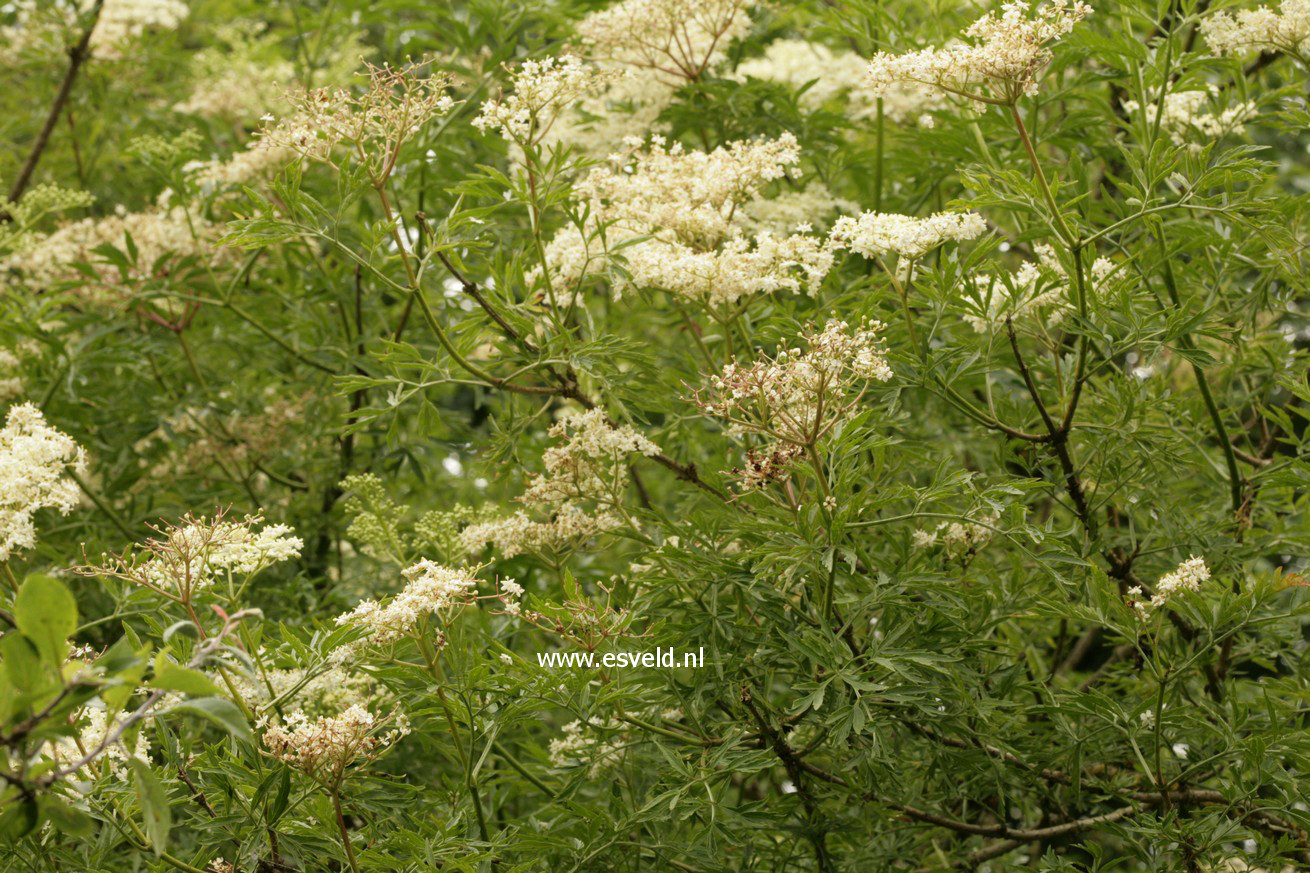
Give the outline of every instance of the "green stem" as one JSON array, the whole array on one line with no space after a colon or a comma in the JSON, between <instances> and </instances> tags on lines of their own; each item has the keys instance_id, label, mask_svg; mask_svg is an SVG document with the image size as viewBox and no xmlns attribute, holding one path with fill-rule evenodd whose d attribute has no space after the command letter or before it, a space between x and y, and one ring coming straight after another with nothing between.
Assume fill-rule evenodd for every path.
<instances>
[{"instance_id":1,"label":"green stem","mask_svg":"<svg viewBox=\"0 0 1310 873\"><path fill-rule=\"evenodd\" d=\"M1076 241L1076 237L1066 222L1056 202L1016 103L1010 103L1009 107L1022 143L1027 154L1036 179L1054 219L1056 231L1065 243L1072 247Z\"/></svg>"},{"instance_id":2,"label":"green stem","mask_svg":"<svg viewBox=\"0 0 1310 873\"><path fill-rule=\"evenodd\" d=\"M1191 365L1203 400L1216 432L1216 437L1223 452L1229 478L1231 503L1235 516L1242 512L1244 481L1239 469L1233 446L1204 370L1196 361L1192 360ZM1162 233L1157 238L1161 253L1165 286L1175 310L1181 311L1182 307L1180 296ZM1195 351L1196 347L1189 333L1185 332L1179 337L1179 346L1188 351Z\"/></svg>"}]
</instances>

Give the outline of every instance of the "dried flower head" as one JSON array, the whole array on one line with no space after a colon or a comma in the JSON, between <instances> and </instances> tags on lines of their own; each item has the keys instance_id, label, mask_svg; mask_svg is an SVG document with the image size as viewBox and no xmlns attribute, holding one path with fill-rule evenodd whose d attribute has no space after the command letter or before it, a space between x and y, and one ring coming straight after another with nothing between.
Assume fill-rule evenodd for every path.
<instances>
[{"instance_id":1,"label":"dried flower head","mask_svg":"<svg viewBox=\"0 0 1310 873\"><path fill-rule=\"evenodd\" d=\"M755 0L623 0L607 8L587 15L576 27L583 45L592 56L640 68L654 69L669 75L694 81L721 59L732 41L744 35L752 25L747 11L755 5Z\"/></svg>"},{"instance_id":2,"label":"dried flower head","mask_svg":"<svg viewBox=\"0 0 1310 873\"><path fill-rule=\"evenodd\" d=\"M279 121L268 115L259 134L263 147L287 149L312 159L331 163L338 158L337 146L348 146L351 160L361 161L375 179L386 179L394 167L401 147L433 118L447 113L456 103L445 91L452 81L445 73L418 74L422 64L407 64L399 67L366 65L366 85L358 92L343 88L324 88L290 93L293 113Z\"/></svg>"},{"instance_id":3,"label":"dried flower head","mask_svg":"<svg viewBox=\"0 0 1310 873\"><path fill-rule=\"evenodd\" d=\"M339 788L351 764L367 764L376 759L389 747L409 733L409 724L403 713L395 712L384 718L377 717L362 705L355 704L335 716L323 716L312 720L299 710L288 714L282 723L266 724L262 737L262 743L268 755L288 764L331 790Z\"/></svg>"},{"instance_id":4,"label":"dried flower head","mask_svg":"<svg viewBox=\"0 0 1310 873\"><path fill-rule=\"evenodd\" d=\"M263 522L262 515L248 516L238 521L228 520L221 509L210 519L188 513L177 523L150 527L158 536L147 539L138 552L130 551L102 565L75 568L82 575L119 578L152 590L174 601L188 604L196 593L212 586L219 577L252 577L269 566L298 556L304 543L289 527L281 524L258 528Z\"/></svg>"},{"instance_id":5,"label":"dried flower head","mask_svg":"<svg viewBox=\"0 0 1310 873\"><path fill-rule=\"evenodd\" d=\"M877 333L883 328L879 322L869 320L853 330L845 321L831 320L822 331L809 330L803 337L806 349L794 348L780 351L773 358L763 357L750 365L729 364L720 375L712 377L709 388L697 393L697 403L705 410L728 421L744 431L758 433L780 443L804 447L812 446L853 413L871 381L887 381L893 376Z\"/></svg>"},{"instance_id":6,"label":"dried flower head","mask_svg":"<svg viewBox=\"0 0 1310 873\"><path fill-rule=\"evenodd\" d=\"M1036 93L1038 76L1054 56L1048 46L1070 32L1075 24L1091 13L1091 8L1079 0L1054 0L1033 10L1029 0L1014 0L1003 6L1000 16L991 11L964 31L973 42L897 55L881 52L871 60L867 73L868 86L875 95L884 93L898 82L917 82L950 93L988 102L1011 104L1024 95Z\"/></svg>"},{"instance_id":7,"label":"dried flower head","mask_svg":"<svg viewBox=\"0 0 1310 873\"><path fill-rule=\"evenodd\" d=\"M42 508L54 508L64 514L71 512L80 499L79 486L70 473L81 475L86 473L85 452L69 436L47 425L44 416L34 404L24 403L9 408L5 425L0 431L0 561L7 560L15 549L31 549L36 543L35 513Z\"/></svg>"}]
</instances>

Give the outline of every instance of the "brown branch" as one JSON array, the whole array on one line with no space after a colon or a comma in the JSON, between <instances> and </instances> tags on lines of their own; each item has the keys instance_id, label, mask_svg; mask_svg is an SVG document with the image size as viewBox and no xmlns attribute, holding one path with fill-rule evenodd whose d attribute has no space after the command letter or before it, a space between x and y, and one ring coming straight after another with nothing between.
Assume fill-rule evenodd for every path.
<instances>
[{"instance_id":1,"label":"brown branch","mask_svg":"<svg viewBox=\"0 0 1310 873\"><path fill-rule=\"evenodd\" d=\"M89 44L103 7L103 0L96 0L89 14L89 23L76 44L68 50L69 64L44 123L33 145L8 194L8 200L12 203L17 203L25 192L71 92L72 87L82 66L90 56ZM12 216L3 216L6 220Z\"/></svg>"}]
</instances>

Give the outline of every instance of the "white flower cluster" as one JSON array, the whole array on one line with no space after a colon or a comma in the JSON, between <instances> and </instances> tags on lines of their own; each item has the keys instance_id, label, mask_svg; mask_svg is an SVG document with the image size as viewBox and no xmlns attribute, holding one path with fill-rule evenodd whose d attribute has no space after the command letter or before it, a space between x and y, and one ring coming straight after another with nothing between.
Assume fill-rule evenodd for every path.
<instances>
[{"instance_id":1,"label":"white flower cluster","mask_svg":"<svg viewBox=\"0 0 1310 873\"><path fill-rule=\"evenodd\" d=\"M79 503L79 486L67 473L86 474L85 452L67 435L49 426L40 410L29 402L10 407L5 425L0 431L0 561L7 560L15 549L29 549L35 546L36 532L33 516L40 509L51 507L66 515Z\"/></svg>"},{"instance_id":2,"label":"white flower cluster","mask_svg":"<svg viewBox=\"0 0 1310 873\"><path fill-rule=\"evenodd\" d=\"M878 94L870 89L866 80L868 61L851 51L835 52L826 45L799 39L779 39L769 44L762 56L742 61L731 76L739 82L751 78L782 83L795 90L805 88L799 99L800 105L810 111L826 106L844 96L850 116L859 120L875 117L878 97L884 100L884 116L899 125L919 122L925 115L943 107L947 101L941 91L914 81L892 82Z\"/></svg>"},{"instance_id":3,"label":"white flower cluster","mask_svg":"<svg viewBox=\"0 0 1310 873\"><path fill-rule=\"evenodd\" d=\"M1210 50L1218 55L1247 53L1253 51L1285 53L1305 58L1310 56L1310 0L1282 0L1277 13L1269 6L1239 11L1235 15L1225 11L1218 12L1202 20L1200 30Z\"/></svg>"},{"instance_id":4,"label":"white flower cluster","mask_svg":"<svg viewBox=\"0 0 1310 873\"><path fill-rule=\"evenodd\" d=\"M896 83L909 81L928 85L945 92L975 98L984 96L983 91L992 92L991 100L1012 103L1021 96L1036 93L1038 75L1054 56L1048 46L1070 32L1074 26L1091 12L1091 8L1080 0L1054 0L1033 10L1028 0L1013 0L1004 5L999 16L992 11L972 24L964 33L974 42L897 55L881 52L872 59L867 70L868 87L874 95L884 93Z\"/></svg>"},{"instance_id":5,"label":"white flower cluster","mask_svg":"<svg viewBox=\"0 0 1310 873\"><path fill-rule=\"evenodd\" d=\"M747 367L729 363L720 375L712 376L708 393L696 399L705 410L727 420L741 430L762 434L775 442L770 448L813 445L854 411L870 381L889 381L893 375L878 336L882 324L870 321L854 329L844 321L831 320L821 332L809 331L804 337L807 349L793 348L780 351L771 359L763 357Z\"/></svg>"},{"instance_id":6,"label":"white flower cluster","mask_svg":"<svg viewBox=\"0 0 1310 873\"><path fill-rule=\"evenodd\" d=\"M978 214L970 212L960 213L941 212L924 218L892 213L866 212L857 217L845 216L838 218L829 234L829 240L833 248L850 250L868 259L877 259L892 255L911 260L920 257L945 242L973 240L986 232L986 223Z\"/></svg>"},{"instance_id":7,"label":"white flower cluster","mask_svg":"<svg viewBox=\"0 0 1310 873\"><path fill-rule=\"evenodd\" d=\"M271 37L258 38L252 26L238 23L216 28L215 37L222 44L203 49L195 53L189 64L193 82L189 96L174 106L175 111L244 125L252 122L277 105L296 78L295 64L277 55L275 40Z\"/></svg>"},{"instance_id":8,"label":"white flower cluster","mask_svg":"<svg viewBox=\"0 0 1310 873\"><path fill-rule=\"evenodd\" d=\"M776 140L734 142L710 152L684 150L680 143L668 148L658 136L647 149L612 158L611 165L595 169L576 189L590 204L591 223L585 231L571 225L559 233L546 248L553 283L573 288L586 276L602 272L610 262L611 241L648 237L621 249L625 269L613 277L615 297L628 288L652 288L713 305L731 304L753 293L812 290L829 271L833 258L820 238L805 235L809 225L802 225L794 235L781 237L762 230L750 238L742 230L748 223L759 226L747 206L758 199L765 183L783 177L800 159L795 137L785 133Z\"/></svg>"},{"instance_id":9,"label":"white flower cluster","mask_svg":"<svg viewBox=\"0 0 1310 873\"><path fill-rule=\"evenodd\" d=\"M142 564L124 564L113 575L134 581L173 597L187 599L196 592L212 585L216 579L228 575L249 577L276 563L298 557L304 543L288 525L277 524L255 530L263 521L262 516L248 516L239 521L230 521L220 516L213 519L198 518L187 515L180 524L157 529L161 537L147 540L143 547L149 556Z\"/></svg>"},{"instance_id":10,"label":"white flower cluster","mask_svg":"<svg viewBox=\"0 0 1310 873\"><path fill-rule=\"evenodd\" d=\"M553 553L569 549L596 536L623 527L624 521L612 512L600 510L588 511L570 502L551 512L549 521L535 521L522 510L507 518L470 525L461 532L460 541L469 552L476 552L489 544L506 559L525 553Z\"/></svg>"},{"instance_id":11,"label":"white flower cluster","mask_svg":"<svg viewBox=\"0 0 1310 873\"><path fill-rule=\"evenodd\" d=\"M547 473L532 478L520 500L529 505L547 505L579 500L616 500L628 481L627 458L634 453L651 456L660 454L660 448L630 426L614 426L601 408L596 408L583 412L567 410L548 432L552 438L565 440L562 444L547 449L542 458Z\"/></svg>"},{"instance_id":12,"label":"white flower cluster","mask_svg":"<svg viewBox=\"0 0 1310 873\"><path fill-rule=\"evenodd\" d=\"M288 149L314 160L330 162L338 145L345 143L361 150L375 173L389 173L399 147L433 118L448 113L456 103L445 91L452 81L447 74L418 75L418 64L395 67L366 64L367 85L358 95L346 88L322 88L289 94L294 112L279 121L270 115L263 117L264 127L258 132L263 147Z\"/></svg>"},{"instance_id":13,"label":"white flower cluster","mask_svg":"<svg viewBox=\"0 0 1310 873\"><path fill-rule=\"evenodd\" d=\"M387 645L411 634L422 617L440 612L458 603L467 602L475 593L476 579L470 570L447 567L428 560L423 560L401 572L408 582L402 591L384 605L373 599L362 600L354 610L336 617L336 625L360 627L368 631L369 635L359 642L341 647L333 653L333 659L339 662L351 657L359 647Z\"/></svg>"},{"instance_id":14,"label":"white flower cluster","mask_svg":"<svg viewBox=\"0 0 1310 873\"><path fill-rule=\"evenodd\" d=\"M89 263L107 286L120 284L118 267L106 266L93 249L106 244L126 251L125 237L130 236L138 252L134 268L129 271L128 280L143 280L151 277L153 267L169 254L179 257L195 256L215 264L230 258L230 252L213 245L221 229L199 214L189 214L181 207L155 209L139 212L129 212L121 210L110 216L83 219L66 224L48 235L34 236L26 246L0 262L0 269L16 270L32 287L44 287L63 282L86 282L86 276L72 266L76 262Z\"/></svg>"},{"instance_id":15,"label":"white flower cluster","mask_svg":"<svg viewBox=\"0 0 1310 873\"><path fill-rule=\"evenodd\" d=\"M205 191L243 185L255 179L268 176L292 161L295 156L294 152L284 149L255 147L240 150L225 158L191 162L183 167L183 171L190 174L195 184Z\"/></svg>"},{"instance_id":16,"label":"white flower cluster","mask_svg":"<svg viewBox=\"0 0 1310 873\"><path fill-rule=\"evenodd\" d=\"M252 676L232 670L227 677L238 695L254 710L267 708L276 701L282 708L294 700L300 710L316 715L327 712L338 712L361 698L375 699L385 692L372 677L366 674L350 672L337 664L326 668L313 671L299 668L291 669L262 669Z\"/></svg>"},{"instance_id":17,"label":"white flower cluster","mask_svg":"<svg viewBox=\"0 0 1310 873\"><path fill-rule=\"evenodd\" d=\"M1203 558L1193 556L1183 562L1173 571L1160 578L1149 602L1142 601L1143 593L1142 588L1135 586L1129 589L1127 593L1132 603L1139 613L1145 615L1149 609L1161 607L1184 591L1198 591L1202 583L1209 580L1211 574Z\"/></svg>"},{"instance_id":18,"label":"white flower cluster","mask_svg":"<svg viewBox=\"0 0 1310 873\"><path fill-rule=\"evenodd\" d=\"M174 30L189 16L189 5L181 0L104 0L99 20L93 33L91 45L93 54L103 58L117 58L126 57L127 44L150 30ZM91 0L78 0L82 10L91 7Z\"/></svg>"},{"instance_id":19,"label":"white flower cluster","mask_svg":"<svg viewBox=\"0 0 1310 873\"><path fill-rule=\"evenodd\" d=\"M981 304L978 310L964 315L964 319L979 333L986 332L990 327L1003 323L1005 318L1018 319L1037 315L1043 310L1048 310L1048 325L1058 325L1071 310L1068 275L1052 248L1044 243L1033 246L1039 261L1023 263L1020 268L1003 279L985 275L976 276L973 281ZM1114 263L1106 258L1097 258L1091 268L1092 292L1100 291L1114 271Z\"/></svg>"},{"instance_id":20,"label":"white flower cluster","mask_svg":"<svg viewBox=\"0 0 1310 873\"><path fill-rule=\"evenodd\" d=\"M1212 86L1208 89L1172 92L1164 96L1162 114L1159 102L1154 99L1144 107L1145 120L1149 124L1155 124L1158 116L1161 130L1165 131L1176 145L1186 144L1189 134L1196 134L1209 142L1240 131L1245 124L1257 116L1258 110L1255 101L1242 101L1224 110L1217 112L1210 108L1211 100L1220 96L1219 87ZM1133 113L1144 111L1138 101L1129 100L1122 103L1126 112ZM1200 144L1194 144L1193 149L1200 149Z\"/></svg>"},{"instance_id":21,"label":"white flower cluster","mask_svg":"<svg viewBox=\"0 0 1310 873\"><path fill-rule=\"evenodd\" d=\"M110 719L106 709L98 700L80 709L71 719L78 732L74 737L61 737L44 747L43 752L59 766L71 765L81 760L85 755L99 746L118 726L116 720ZM127 778L126 763L130 757L148 762L151 745L149 737L150 731L142 730L137 733L131 748L127 747L122 739L107 746L102 754L69 778L87 779L108 774L121 781Z\"/></svg>"},{"instance_id":22,"label":"white flower cluster","mask_svg":"<svg viewBox=\"0 0 1310 873\"><path fill-rule=\"evenodd\" d=\"M506 558L525 552L551 552L570 548L587 539L623 526L621 517L603 508L589 511L582 503L617 504L628 481L628 458L633 454L652 456L660 454L658 446L628 425L614 425L600 408L583 412L567 411L550 429L549 436L565 441L546 450L543 457L546 473L532 477L520 501L550 513L547 521L536 521L523 510L507 518L470 525L461 532L460 540L469 552L477 552L489 543Z\"/></svg>"},{"instance_id":23,"label":"white flower cluster","mask_svg":"<svg viewBox=\"0 0 1310 873\"><path fill-rule=\"evenodd\" d=\"M482 131L499 130L503 138L523 145L536 143L547 133L558 116L582 98L593 95L618 76L617 71L606 71L575 56L567 55L523 62L511 77L512 93L485 101L472 125Z\"/></svg>"},{"instance_id":24,"label":"white flower cluster","mask_svg":"<svg viewBox=\"0 0 1310 873\"><path fill-rule=\"evenodd\" d=\"M978 518L980 523L948 521L941 522L934 530L914 530L912 541L915 548L926 549L940 544L948 554L958 557L974 554L987 544L992 535L992 529L1000 517L992 512Z\"/></svg>"},{"instance_id":25,"label":"white flower cluster","mask_svg":"<svg viewBox=\"0 0 1310 873\"><path fill-rule=\"evenodd\" d=\"M795 135L784 133L774 140L736 141L707 152L684 149L680 142L667 147L661 137L655 137L647 149L634 148L626 155L615 155L608 166L597 167L578 185L577 193L601 205L605 219L637 227L647 226L667 231L685 245L710 248L733 233L732 217L737 207L755 198L766 183L786 176L787 168L799 165L800 151Z\"/></svg>"},{"instance_id":26,"label":"white flower cluster","mask_svg":"<svg viewBox=\"0 0 1310 873\"><path fill-rule=\"evenodd\" d=\"M43 54L63 50L70 33L76 38L78 22L92 10L94 0L15 0L5 5L5 12L10 14L12 23L0 28L0 60L11 64L25 53L34 52ZM91 57L106 60L119 60L129 56L130 43L149 31L175 30L190 13L185 0L104 0L90 43Z\"/></svg>"},{"instance_id":27,"label":"white flower cluster","mask_svg":"<svg viewBox=\"0 0 1310 873\"><path fill-rule=\"evenodd\" d=\"M347 767L359 760L372 761L385 749L410 732L408 721L402 712L380 719L360 704L355 704L335 716L327 716L311 719L300 710L286 715L285 724L273 723L265 725L262 742L269 755L288 764L315 780L330 787L339 786Z\"/></svg>"},{"instance_id":28,"label":"white flower cluster","mask_svg":"<svg viewBox=\"0 0 1310 873\"><path fill-rule=\"evenodd\" d=\"M723 58L732 41L747 33L752 25L747 11L755 5L755 0L622 0L611 7L589 14L578 23L577 31L582 43L593 56L640 68L648 68L687 79L695 79Z\"/></svg>"},{"instance_id":29,"label":"white flower cluster","mask_svg":"<svg viewBox=\"0 0 1310 873\"><path fill-rule=\"evenodd\" d=\"M580 763L588 763L588 778L595 778L620 763L626 743L626 737L621 731L608 739L598 739L587 732L582 722L576 720L562 727L561 736L549 742L549 760L553 766L561 768L576 766ZM606 730L615 731L619 728L618 720L611 719L604 726Z\"/></svg>"}]
</instances>

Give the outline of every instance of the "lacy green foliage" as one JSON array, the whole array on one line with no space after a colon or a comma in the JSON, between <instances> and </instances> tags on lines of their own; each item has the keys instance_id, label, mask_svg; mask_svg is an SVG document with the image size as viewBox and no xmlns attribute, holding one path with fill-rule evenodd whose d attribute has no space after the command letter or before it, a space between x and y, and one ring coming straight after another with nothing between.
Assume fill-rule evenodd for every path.
<instances>
[{"instance_id":1,"label":"lacy green foliage","mask_svg":"<svg viewBox=\"0 0 1310 873\"><path fill-rule=\"evenodd\" d=\"M367 871L1215 871L1310 869L1307 385L1310 8L1304 0L982 6L889 0L763 4L746 0L464 0L436 3L108 0L12 4L0 11L5 190L25 188L0 210L0 542L0 870ZM607 666L606 654L704 651L704 666ZM597 658L593 665L543 666L537 653Z\"/></svg>"}]
</instances>

